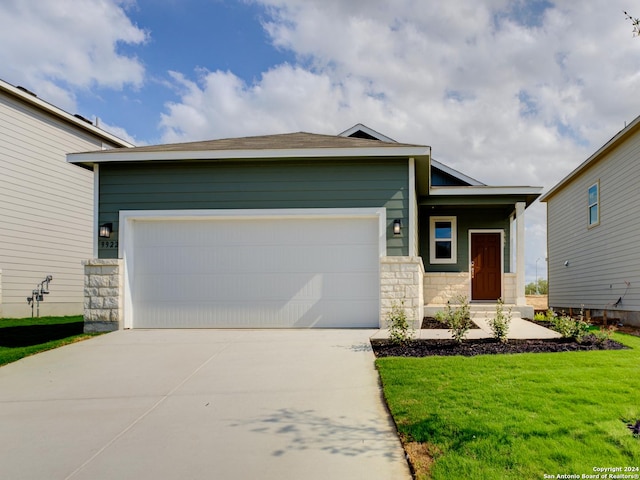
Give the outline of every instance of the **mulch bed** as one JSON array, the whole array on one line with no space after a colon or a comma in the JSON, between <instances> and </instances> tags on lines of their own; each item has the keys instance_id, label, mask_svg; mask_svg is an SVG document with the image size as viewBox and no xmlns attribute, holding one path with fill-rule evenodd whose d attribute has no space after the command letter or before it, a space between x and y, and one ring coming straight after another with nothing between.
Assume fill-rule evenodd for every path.
<instances>
[{"instance_id":1,"label":"mulch bed","mask_svg":"<svg viewBox=\"0 0 640 480\"><path fill-rule=\"evenodd\" d=\"M439 321L433 317L424 317L422 322L421 329L448 329L448 326L444 323ZM471 329L479 329L479 327L472 321Z\"/></svg>"},{"instance_id":2,"label":"mulch bed","mask_svg":"<svg viewBox=\"0 0 640 480\"><path fill-rule=\"evenodd\" d=\"M457 355L468 356L491 354L538 353L602 350L620 350L629 348L613 340L598 341L594 335L586 335L580 344L572 339L531 339L525 340L513 339L506 343L501 343L493 339L464 340L459 344L451 340L427 340L421 339L413 340L404 345L396 345L387 340L371 339L372 349L377 357L395 356L400 357L451 356Z\"/></svg>"}]
</instances>

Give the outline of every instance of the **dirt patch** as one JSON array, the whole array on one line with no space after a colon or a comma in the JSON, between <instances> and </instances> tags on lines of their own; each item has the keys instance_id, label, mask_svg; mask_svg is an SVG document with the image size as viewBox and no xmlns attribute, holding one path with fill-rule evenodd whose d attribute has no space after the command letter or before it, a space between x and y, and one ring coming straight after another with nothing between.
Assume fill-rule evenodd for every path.
<instances>
[{"instance_id":1,"label":"dirt patch","mask_svg":"<svg viewBox=\"0 0 640 480\"><path fill-rule=\"evenodd\" d=\"M438 456L441 452L436 446L428 443L412 442L407 442L403 441L403 446L407 456L412 472L416 478L428 478L432 464L434 463L434 458Z\"/></svg>"},{"instance_id":2,"label":"dirt patch","mask_svg":"<svg viewBox=\"0 0 640 480\"><path fill-rule=\"evenodd\" d=\"M543 353L578 351L607 350L619 350L629 348L620 343L609 339L601 341L593 335L586 335L580 343L572 339L535 339L519 340L513 339L506 343L502 343L494 339L465 340L460 343L450 340L415 339L403 345L394 344L388 340L375 339L370 341L376 357L386 357L390 356L405 357L450 356L458 355L467 356L472 356L490 354Z\"/></svg>"},{"instance_id":3,"label":"dirt patch","mask_svg":"<svg viewBox=\"0 0 640 480\"><path fill-rule=\"evenodd\" d=\"M624 326L620 327L617 327L617 331L623 333L640 337L640 329L636 327L628 326Z\"/></svg>"},{"instance_id":4,"label":"dirt patch","mask_svg":"<svg viewBox=\"0 0 640 480\"><path fill-rule=\"evenodd\" d=\"M527 305L532 306L535 311L546 311L548 308L548 295L526 295L526 301Z\"/></svg>"},{"instance_id":5,"label":"dirt patch","mask_svg":"<svg viewBox=\"0 0 640 480\"><path fill-rule=\"evenodd\" d=\"M615 331L623 333L640 337L640 327L635 326L625 325L618 319L613 318L609 318L606 324L606 326L603 317L591 317L590 321L592 325L598 326L601 328L611 328Z\"/></svg>"}]
</instances>

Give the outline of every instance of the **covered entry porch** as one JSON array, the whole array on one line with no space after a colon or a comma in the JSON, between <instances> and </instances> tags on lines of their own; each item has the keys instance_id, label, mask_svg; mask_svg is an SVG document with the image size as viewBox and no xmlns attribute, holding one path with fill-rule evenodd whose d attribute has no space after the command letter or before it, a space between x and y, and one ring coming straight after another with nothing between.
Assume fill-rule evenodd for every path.
<instances>
[{"instance_id":1,"label":"covered entry porch","mask_svg":"<svg viewBox=\"0 0 640 480\"><path fill-rule=\"evenodd\" d=\"M538 197L539 189L535 187L507 187L466 186L462 187L431 187L429 195L421 198L419 202L420 229L419 236L420 253L424 266L423 296L425 307L425 315L429 316L449 302L456 303L462 298L468 300L472 306L495 306L498 299L502 299L507 307L512 307L514 312L523 318L533 318L533 309L526 304L525 291L525 209Z\"/></svg>"}]
</instances>

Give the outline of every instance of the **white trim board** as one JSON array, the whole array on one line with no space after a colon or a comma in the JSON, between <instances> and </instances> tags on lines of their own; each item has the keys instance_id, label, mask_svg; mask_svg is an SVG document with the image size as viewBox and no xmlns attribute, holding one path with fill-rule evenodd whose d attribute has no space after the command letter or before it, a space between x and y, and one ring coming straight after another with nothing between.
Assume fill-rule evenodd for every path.
<instances>
[{"instance_id":1,"label":"white trim board","mask_svg":"<svg viewBox=\"0 0 640 480\"><path fill-rule=\"evenodd\" d=\"M149 151L142 152L113 150L83 153L73 153L67 155L67 163L98 163L121 162L156 161L201 160L279 159L290 158L350 158L417 157L430 155L430 147L381 147L359 148L311 148L287 149L212 150Z\"/></svg>"}]
</instances>

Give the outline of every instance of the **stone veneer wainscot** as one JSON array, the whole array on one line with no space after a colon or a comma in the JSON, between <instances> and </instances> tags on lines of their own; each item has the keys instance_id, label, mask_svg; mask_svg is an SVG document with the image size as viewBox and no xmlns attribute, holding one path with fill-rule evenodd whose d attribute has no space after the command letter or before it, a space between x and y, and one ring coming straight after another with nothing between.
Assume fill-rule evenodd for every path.
<instances>
[{"instance_id":1,"label":"stone veneer wainscot","mask_svg":"<svg viewBox=\"0 0 640 480\"><path fill-rule=\"evenodd\" d=\"M445 305L450 301L460 297L470 298L471 286L471 282L469 272L430 272L425 275L424 282L424 299L426 305ZM516 273L505 273L502 278L503 282L503 299L506 304L517 304L516 291Z\"/></svg>"},{"instance_id":2,"label":"stone veneer wainscot","mask_svg":"<svg viewBox=\"0 0 640 480\"><path fill-rule=\"evenodd\" d=\"M122 259L93 259L83 262L85 275L84 280L84 329L86 333L114 331L119 329L122 321L123 291L123 274Z\"/></svg>"},{"instance_id":3,"label":"stone veneer wainscot","mask_svg":"<svg viewBox=\"0 0 640 480\"><path fill-rule=\"evenodd\" d=\"M391 310L394 303L404 303L404 309L414 328L420 328L424 310L423 286L424 270L422 259L418 257L394 256L381 257L380 266L380 285L381 291L380 328L387 328L387 316Z\"/></svg>"}]
</instances>

